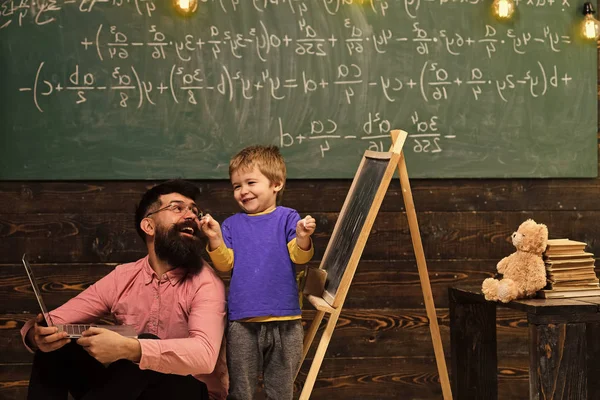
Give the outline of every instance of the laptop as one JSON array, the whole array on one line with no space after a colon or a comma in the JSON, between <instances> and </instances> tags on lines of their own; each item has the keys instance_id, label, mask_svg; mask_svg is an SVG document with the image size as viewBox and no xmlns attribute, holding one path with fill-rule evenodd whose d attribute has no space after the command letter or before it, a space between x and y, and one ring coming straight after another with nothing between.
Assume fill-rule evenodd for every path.
<instances>
[{"instance_id":1,"label":"laptop","mask_svg":"<svg viewBox=\"0 0 600 400\"><path fill-rule=\"evenodd\" d=\"M56 326L59 332L65 331L68 335L67 338L77 338L81 337L84 331L91 327L95 327L102 328L116 332L123 336L137 338L137 333L133 327L128 325L109 325L87 324L54 324L42 298L40 290L30 265L27 258L27 254L23 254L22 261L28 276L33 290L38 302L47 326Z\"/></svg>"}]
</instances>

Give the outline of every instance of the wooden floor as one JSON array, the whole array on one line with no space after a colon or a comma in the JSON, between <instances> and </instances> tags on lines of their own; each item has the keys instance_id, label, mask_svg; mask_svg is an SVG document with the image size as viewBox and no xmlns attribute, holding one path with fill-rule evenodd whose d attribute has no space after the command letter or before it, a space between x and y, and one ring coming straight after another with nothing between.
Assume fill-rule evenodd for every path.
<instances>
[{"instance_id":1,"label":"wooden floor","mask_svg":"<svg viewBox=\"0 0 600 400\"><path fill-rule=\"evenodd\" d=\"M23 252L29 252L49 307L56 307L101 277L119 263L132 261L144 255L144 248L133 227L133 210L141 195L153 182L133 181L123 182L0 182L0 364L0 399L21 399L25 397L31 357L22 347L18 329L38 309L20 261ZM375 223L313 392L313 399L440 399L441 391L420 286L399 184L395 179L389 190ZM479 284L485 278L493 275L496 262L515 250L508 238L522 221L531 217L548 225L551 237L567 237L589 243L588 251L600 255L600 182L596 179L567 180L424 180L411 182L445 351L449 356L448 305L447 288L456 283ZM348 180L303 180L288 182L283 203L317 219L315 266L319 264L350 184ZM528 397L528 355L526 321L520 312L498 309L499 399L523 399ZM203 193L200 206L220 220L237 211L228 181L197 181ZM311 352L296 383L300 389L312 356ZM304 322L308 325L315 312L305 305Z\"/></svg>"}]
</instances>

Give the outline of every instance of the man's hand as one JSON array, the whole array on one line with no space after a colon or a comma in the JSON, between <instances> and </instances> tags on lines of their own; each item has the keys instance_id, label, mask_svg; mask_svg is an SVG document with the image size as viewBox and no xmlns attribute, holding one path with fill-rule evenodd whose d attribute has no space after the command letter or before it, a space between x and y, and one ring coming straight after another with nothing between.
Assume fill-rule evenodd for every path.
<instances>
[{"instance_id":1,"label":"man's hand","mask_svg":"<svg viewBox=\"0 0 600 400\"><path fill-rule=\"evenodd\" d=\"M83 347L85 351L101 363L106 365L121 359L127 359L134 362L139 362L141 357L141 347L137 339L127 338L115 332L102 328L92 327L82 333L82 337L77 340L77 343Z\"/></svg>"},{"instance_id":2,"label":"man's hand","mask_svg":"<svg viewBox=\"0 0 600 400\"><path fill-rule=\"evenodd\" d=\"M305 238L311 236L314 232L316 228L316 220L308 214L304 219L298 221L296 228L296 234L297 238Z\"/></svg>"},{"instance_id":3,"label":"man's hand","mask_svg":"<svg viewBox=\"0 0 600 400\"><path fill-rule=\"evenodd\" d=\"M209 247L210 251L212 251L219 247L223 242L222 233L220 225L210 214L206 214L200 221L200 226L202 230L206 236L209 242Z\"/></svg>"},{"instance_id":4,"label":"man's hand","mask_svg":"<svg viewBox=\"0 0 600 400\"><path fill-rule=\"evenodd\" d=\"M27 332L27 343L34 348L46 352L50 352L59 349L70 342L66 332L58 332L58 328L54 327L46 327L41 325L44 320L42 314L38 314L35 321L34 327Z\"/></svg>"}]
</instances>

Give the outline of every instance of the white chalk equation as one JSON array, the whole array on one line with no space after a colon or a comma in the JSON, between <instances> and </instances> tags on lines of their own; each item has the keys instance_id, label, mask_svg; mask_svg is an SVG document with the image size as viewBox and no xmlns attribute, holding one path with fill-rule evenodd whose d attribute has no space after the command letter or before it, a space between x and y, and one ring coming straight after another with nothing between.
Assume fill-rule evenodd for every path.
<instances>
[{"instance_id":1,"label":"white chalk equation","mask_svg":"<svg viewBox=\"0 0 600 400\"><path fill-rule=\"evenodd\" d=\"M459 75L453 74L438 63L427 61L422 64L419 75L409 76L383 76L365 77L359 64L338 64L331 73L332 79L302 71L295 75L277 76L267 69L254 76L248 76L239 70L233 70L222 64L220 72L211 71L210 78L203 69L191 69L173 64L168 75L154 80L145 80L134 65L114 67L110 75L106 76L87 71L78 65L69 73L67 81L61 82L55 77L44 77L44 62L40 63L31 85L18 88L19 92L31 94L33 103L39 112L44 112L42 98L53 96L71 96L75 105L86 103L93 93L111 91L119 93L119 106L123 108L133 107L140 108L146 103L155 107L158 97L166 96L176 103L186 102L197 105L199 96L204 96L203 92L216 93L231 102L237 99L252 100L264 92L274 101L283 101L295 96L326 96L342 92L342 101L349 105L362 93L380 97L391 104L407 96L418 97L425 102L443 102L448 100L453 91L465 89L476 102L486 91L491 91L504 102L508 102L508 94L518 91L533 98L547 95L550 91L568 86L573 79L568 72L559 70L556 65L544 65L541 61L537 61L534 68L518 75L510 73L492 77L480 68L472 68Z\"/></svg>"},{"instance_id":2,"label":"white chalk equation","mask_svg":"<svg viewBox=\"0 0 600 400\"><path fill-rule=\"evenodd\" d=\"M305 131L301 131L293 134L284 127L283 118L278 118L279 132L279 147L284 148L296 145L301 145L305 142L317 140L321 142L319 146L321 157L324 158L327 152L331 150L330 141L341 140L353 140L364 141L368 150L383 152L388 150L389 145L390 133L393 128L390 120L383 117L380 112L367 112L361 122L362 126L361 134L357 135L342 134L338 129L343 122L332 119L310 121L309 128ZM420 118L418 111L413 111L410 116L410 126L406 129L411 132L408 136L413 153L439 153L443 151L443 145L444 141L455 139L456 135L442 133L439 128L440 118L435 115L425 118Z\"/></svg>"},{"instance_id":3,"label":"white chalk equation","mask_svg":"<svg viewBox=\"0 0 600 400\"><path fill-rule=\"evenodd\" d=\"M400 127L408 131L411 152L437 160L450 149L456 153L479 145L461 135L492 130L495 121L508 114L521 118L502 132L512 136L513 130L551 119L552 109L560 100L589 86L587 76L579 66L594 54L572 36L572 15L576 7L564 0L517 0L522 20L503 25L477 18L488 5L479 0L199 0L199 13L189 20L177 20L155 0L0 0L0 37L5 60L2 64L14 78L1 92L19 104L12 113L19 117L27 106L40 117L54 121L58 106L82 115L103 111L146 123L148 115L176 113L184 125L197 125L217 136L240 125L249 126L283 147L306 146L324 156L342 142L386 152L391 130ZM527 12L552 16L528 24ZM230 121L216 122L215 114L232 116ZM26 60L15 66L8 60ZM525 112L507 112L516 108Z\"/></svg>"},{"instance_id":4,"label":"white chalk equation","mask_svg":"<svg viewBox=\"0 0 600 400\"><path fill-rule=\"evenodd\" d=\"M456 31L440 30L432 34L418 22L414 22L411 36L399 35L391 29L380 29L368 33L354 25L349 20L345 20L346 35L332 34L325 37L303 19L298 22L299 37L295 32L276 34L262 21L258 21L258 26L242 33L222 29L215 25L210 26L208 35L204 37L192 34L185 34L182 38L170 39L154 25L148 27L147 32L151 37L151 41L129 40L133 35L114 25L106 27L100 23L94 37L84 37L80 43L84 50L95 50L99 60L112 59L128 60L136 51L147 51L154 60L163 60L172 57L183 62L188 62L194 59L205 50L215 59L224 59L230 56L241 59L256 55L265 64L272 56L285 55L308 57L332 57L337 45L349 56L374 52L378 54L385 54L391 49L397 51L398 46L407 51L413 51L423 57L443 52L452 56L460 56L466 51L482 51L490 59L502 48L524 56L530 50L537 51L541 48L559 54L564 47L571 43L570 35L558 33L549 26L540 27L538 32L522 31L511 29L501 35L492 25L485 25L485 30L479 38Z\"/></svg>"}]
</instances>

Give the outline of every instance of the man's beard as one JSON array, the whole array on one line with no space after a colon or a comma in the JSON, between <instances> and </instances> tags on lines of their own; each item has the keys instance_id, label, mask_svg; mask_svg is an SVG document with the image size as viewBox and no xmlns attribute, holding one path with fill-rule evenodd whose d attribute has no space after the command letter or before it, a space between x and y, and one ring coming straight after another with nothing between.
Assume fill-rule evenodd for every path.
<instances>
[{"instance_id":1,"label":"man's beard","mask_svg":"<svg viewBox=\"0 0 600 400\"><path fill-rule=\"evenodd\" d=\"M200 237L200 232L196 225L185 222L179 225L175 224L168 228L158 225L157 224L154 245L157 257L175 268L181 267L192 272L199 271L203 265L201 253L204 246L204 239ZM194 237L183 236L180 231L187 226L192 226L195 232Z\"/></svg>"}]
</instances>

